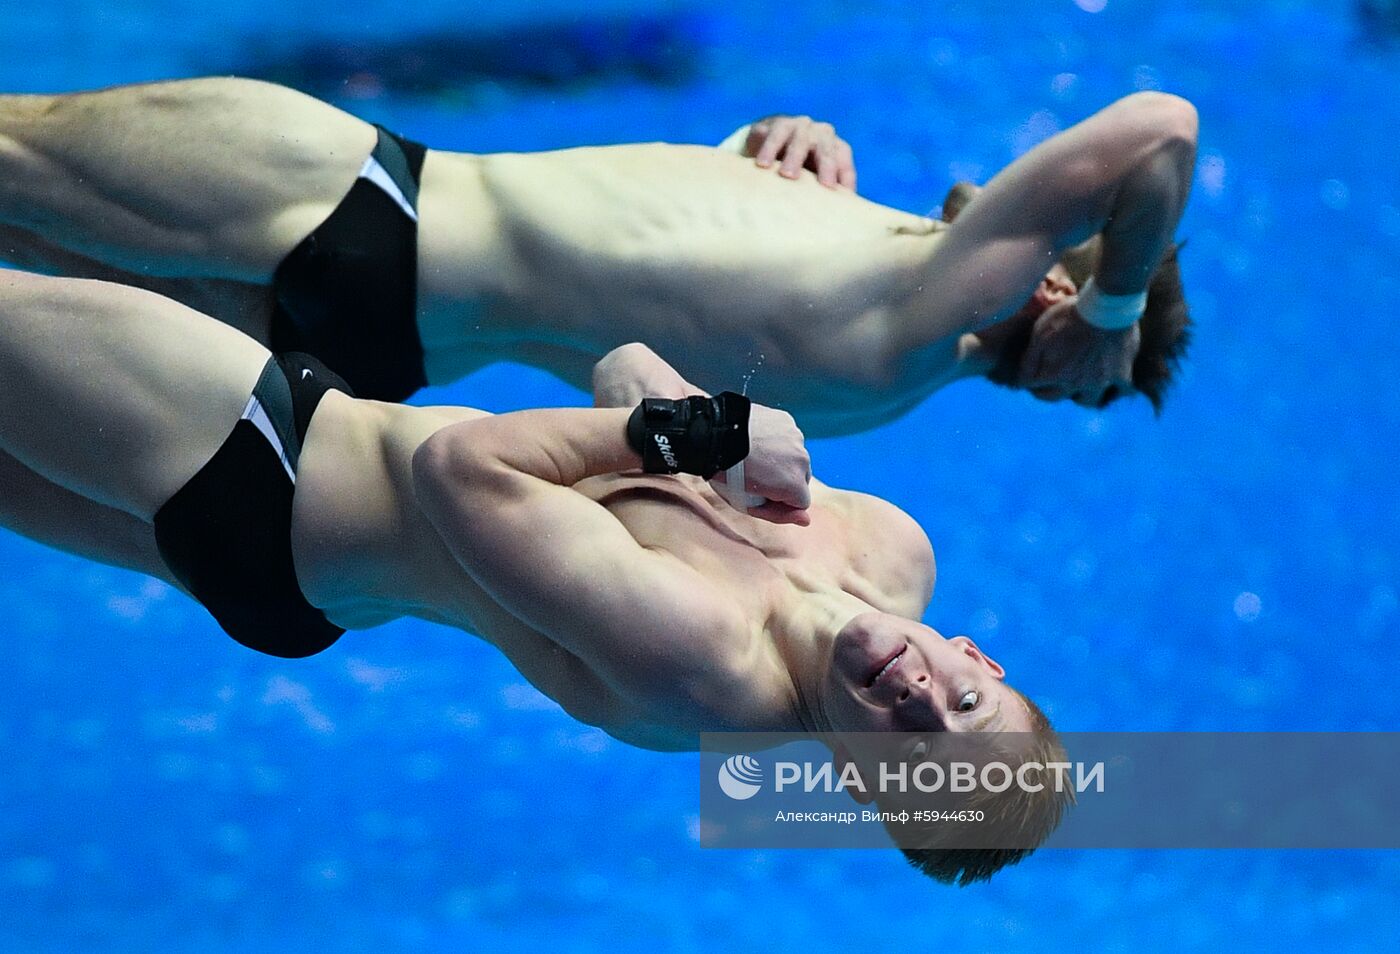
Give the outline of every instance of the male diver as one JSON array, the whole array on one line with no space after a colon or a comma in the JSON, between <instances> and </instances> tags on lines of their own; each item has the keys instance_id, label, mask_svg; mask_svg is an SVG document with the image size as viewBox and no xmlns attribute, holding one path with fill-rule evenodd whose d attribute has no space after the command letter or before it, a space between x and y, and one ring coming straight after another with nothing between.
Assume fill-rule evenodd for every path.
<instances>
[{"instance_id":1,"label":"male diver","mask_svg":"<svg viewBox=\"0 0 1400 954\"><path fill-rule=\"evenodd\" d=\"M424 384L448 382L499 359L533 363L585 388L592 364L620 344L639 340L664 351L686 377L717 391L760 366L750 393L795 415L810 435L849 432L888 421L951 381L974 376L1094 407L1139 392L1159 409L1189 325L1171 238L1189 194L1197 133L1196 111L1183 99L1155 92L1130 95L1035 148L999 173L950 224L882 206L856 196L850 149L825 125L784 116L729 137L727 149L653 143L518 154L467 154L430 150L292 90L251 80L212 77L66 95L0 97L0 255L23 267L120 281L156 290L239 327L274 350L312 352L367 398L401 401Z\"/></svg>"},{"instance_id":2,"label":"male diver","mask_svg":"<svg viewBox=\"0 0 1400 954\"><path fill-rule=\"evenodd\" d=\"M464 407L412 407L354 398L341 380L308 354L273 354L247 335L146 290L103 282L0 271L0 523L41 542L165 579L200 601L232 637L256 651L298 658L327 649L344 633L410 615L476 633L504 652L526 678L573 716L631 744L659 750L693 749L702 731L807 731L832 740L847 732L1009 732L1025 734L1037 752L1055 752L1054 734L1038 709L1004 682L1004 669L965 637L946 638L919 621L935 584L933 552L918 524L888 502L813 482L801 433L790 416L732 393L705 396L642 344L613 351L594 370L595 407L524 411L496 416ZM978 879L1023 856L1053 828L1064 802L1052 791L1017 809L1025 846L992 850L909 850L911 861L941 880ZM768 499L744 513L706 481L742 463L748 488Z\"/></svg>"}]
</instances>

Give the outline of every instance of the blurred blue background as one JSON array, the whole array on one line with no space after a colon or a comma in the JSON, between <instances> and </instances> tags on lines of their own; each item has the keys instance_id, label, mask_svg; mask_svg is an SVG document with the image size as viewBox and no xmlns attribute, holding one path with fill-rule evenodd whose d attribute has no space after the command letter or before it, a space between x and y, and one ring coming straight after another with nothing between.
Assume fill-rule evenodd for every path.
<instances>
[{"instance_id":1,"label":"blurred blue background","mask_svg":"<svg viewBox=\"0 0 1400 954\"><path fill-rule=\"evenodd\" d=\"M1096 414L973 383L959 384L883 430L813 445L817 474L828 482L879 493L915 514L936 544L941 574L928 621L945 632L970 632L1066 730L1400 729L1397 478L1400 179L1396 162L1400 52L1364 33L1352 2L1152 3L1141 0L692 4L654 0L369 4L308 0L207 5L189 0L6 0L0 11L0 90L53 91L218 72L254 73L292 82L435 147L494 152L652 139L713 143L756 116L787 110L830 120L853 143L865 195L919 212L935 207L953 179L985 179L1031 145L1129 91L1160 88L1191 97L1202 113L1201 151L1182 264L1199 329L1183 378L1159 421L1143 401ZM1400 855L1391 853L1043 852L983 885L957 891L927 882L892 852L705 852L696 846L696 759L631 750L567 719L481 642L412 621L346 637L331 653L293 664L258 656L229 641L196 606L146 579L69 559L5 534L0 539L0 624L5 650L0 720L0 949L24 951L359 949L402 950L841 950L893 945L968 950L1392 949L1400 937ZM580 395L536 372L501 366L423 397L499 409L579 402Z\"/></svg>"}]
</instances>

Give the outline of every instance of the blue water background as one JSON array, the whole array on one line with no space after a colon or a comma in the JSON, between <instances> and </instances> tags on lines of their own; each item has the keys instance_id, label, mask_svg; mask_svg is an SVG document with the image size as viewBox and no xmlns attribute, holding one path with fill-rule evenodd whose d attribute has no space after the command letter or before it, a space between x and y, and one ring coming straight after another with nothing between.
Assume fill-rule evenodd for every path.
<instances>
[{"instance_id":1,"label":"blue water background","mask_svg":"<svg viewBox=\"0 0 1400 954\"><path fill-rule=\"evenodd\" d=\"M887 496L920 519L937 548L941 578L927 621L946 632L968 631L1065 730L1400 729L1397 477L1397 253L1400 249L1400 58L1360 44L1348 2L1152 3L1141 0L1024 3L744 2L703 7L616 0L603 6L624 13L681 12L700 53L696 75L668 87L621 79L548 89L489 84L434 98L345 99L340 105L436 146L489 152L641 140L715 142L744 121L778 110L829 118L853 144L866 196L917 211L933 208L954 178L984 179L1040 139L1133 89L1166 89L1194 99L1202 115L1200 163L1182 263L1198 326L1193 354L1161 420L1141 402L1099 413L1041 403L977 382L956 385L890 427L811 448L822 480ZM195 605L140 577L88 564L0 535L0 950L306 950L815 951L907 946L931 950L1390 950L1400 938L1400 855L1392 853L1045 852L973 889L939 888L884 852L708 853L695 844L696 759L631 750L562 716L484 643L414 621L348 637L324 656L293 664L257 656L227 640ZM584 9L583 3L231 3L7 0L0 12L0 89L59 90L236 69L252 40L317 34L395 37L438 27L502 25ZM501 366L425 396L500 410L581 399L540 373Z\"/></svg>"}]
</instances>

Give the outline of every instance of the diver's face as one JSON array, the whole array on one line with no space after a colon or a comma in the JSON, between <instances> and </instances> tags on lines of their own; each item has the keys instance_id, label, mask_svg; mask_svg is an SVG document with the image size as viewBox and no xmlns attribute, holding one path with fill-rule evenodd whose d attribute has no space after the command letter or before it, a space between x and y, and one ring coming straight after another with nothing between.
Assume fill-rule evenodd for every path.
<instances>
[{"instance_id":1,"label":"diver's face","mask_svg":"<svg viewBox=\"0 0 1400 954\"><path fill-rule=\"evenodd\" d=\"M1076 299L1078 289L1065 266L1057 261L1047 272L1022 306L1008 317L977 333L984 346L995 355L996 368L987 374L997 383L1031 392L1037 398L1048 401L1073 400L1081 405L1097 407L1123 390L1124 382L1088 380L1076 371L1084 352L1082 321L1073 321L1073 313L1065 314Z\"/></svg>"},{"instance_id":2,"label":"diver's face","mask_svg":"<svg viewBox=\"0 0 1400 954\"><path fill-rule=\"evenodd\" d=\"M1136 354L1136 345L1129 353L1125 351L1120 366L1110 375L1100 369L1087 376L1078 365L1086 344L1084 337L1086 330L1081 319L1074 319L1062 309L1049 310L1054 306L1076 297L1079 291L1063 265L1055 263L1027 302L1013 319L1034 321L1035 326L1020 362L1017 385L1041 400L1055 402L1068 399L1083 407L1098 408L1105 406L1116 398L1134 392L1131 379L1132 361Z\"/></svg>"},{"instance_id":3,"label":"diver's face","mask_svg":"<svg viewBox=\"0 0 1400 954\"><path fill-rule=\"evenodd\" d=\"M1026 304L1016 314L1014 318L1038 322L1042 314L1052 305L1077 295L1078 289L1063 265L1058 262L1051 267ZM1034 382L1023 381L1022 385L1039 399L1053 402L1068 399L1084 405L1090 396L1069 393L1058 385L1038 385ZM1029 350L1040 348L1041 344L1033 336L1028 348L1027 358L1031 356ZM1024 358L1021 366L1027 365Z\"/></svg>"},{"instance_id":4,"label":"diver's face","mask_svg":"<svg viewBox=\"0 0 1400 954\"><path fill-rule=\"evenodd\" d=\"M980 731L1031 732L1031 719L1018 695L1004 683L1005 670L963 635L947 639L928 626L888 614L870 611L855 618L837 634L822 690L822 708L835 732L965 732Z\"/></svg>"}]
</instances>

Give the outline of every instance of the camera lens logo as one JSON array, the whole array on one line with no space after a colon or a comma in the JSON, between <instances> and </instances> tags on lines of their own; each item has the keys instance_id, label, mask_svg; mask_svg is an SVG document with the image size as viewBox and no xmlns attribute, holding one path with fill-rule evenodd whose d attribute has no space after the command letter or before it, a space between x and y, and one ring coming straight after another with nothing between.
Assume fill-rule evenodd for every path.
<instances>
[{"instance_id":1,"label":"camera lens logo","mask_svg":"<svg viewBox=\"0 0 1400 954\"><path fill-rule=\"evenodd\" d=\"M760 764L749 755L737 755L729 758L721 765L718 775L718 779L721 790L731 799L744 800L751 798L759 792L763 778Z\"/></svg>"}]
</instances>

